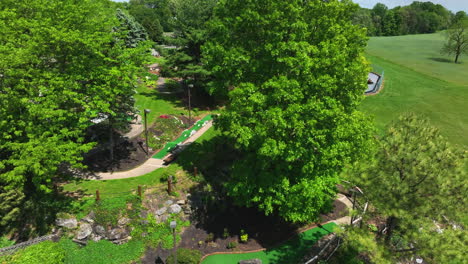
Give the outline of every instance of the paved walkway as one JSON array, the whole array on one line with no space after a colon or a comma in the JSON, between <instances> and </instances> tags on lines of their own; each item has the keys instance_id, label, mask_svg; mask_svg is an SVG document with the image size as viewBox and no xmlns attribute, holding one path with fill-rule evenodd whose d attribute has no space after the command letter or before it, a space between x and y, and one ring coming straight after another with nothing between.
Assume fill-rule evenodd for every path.
<instances>
[{"instance_id":1,"label":"paved walkway","mask_svg":"<svg viewBox=\"0 0 468 264\"><path fill-rule=\"evenodd\" d=\"M142 122L142 119L140 115L137 115L137 119L132 122L130 126L131 126L131 128L129 132L123 135L125 137L129 137L127 138L132 139L136 137L141 134L144 130L144 126Z\"/></svg>"},{"instance_id":2,"label":"paved walkway","mask_svg":"<svg viewBox=\"0 0 468 264\"><path fill-rule=\"evenodd\" d=\"M98 180L108 180L128 178L136 177L144 175L149 173L159 168L166 167L163 163L163 159L149 158L146 162L139 166L135 168L128 171L117 172L111 173L107 172L103 173L98 173L95 178ZM212 120L211 120L193 135L183 142L182 147L184 148L186 147L195 141L207 131L212 125Z\"/></svg>"}]
</instances>

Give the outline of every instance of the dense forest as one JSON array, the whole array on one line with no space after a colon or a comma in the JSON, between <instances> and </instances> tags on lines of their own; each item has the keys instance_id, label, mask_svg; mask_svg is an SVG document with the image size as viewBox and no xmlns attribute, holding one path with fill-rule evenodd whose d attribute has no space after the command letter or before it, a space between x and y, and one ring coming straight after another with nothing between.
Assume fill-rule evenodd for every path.
<instances>
[{"instance_id":1,"label":"dense forest","mask_svg":"<svg viewBox=\"0 0 468 264\"><path fill-rule=\"evenodd\" d=\"M392 36L412 34L416 34L433 33L437 31L447 29L450 25L462 20L467 14L463 11L459 11L455 14L445 8L444 6L430 2L421 2L415 1L407 6L400 6L390 9L384 4L378 3L371 9L361 8L356 12L353 18L353 23L365 27L369 36Z\"/></svg>"}]
</instances>

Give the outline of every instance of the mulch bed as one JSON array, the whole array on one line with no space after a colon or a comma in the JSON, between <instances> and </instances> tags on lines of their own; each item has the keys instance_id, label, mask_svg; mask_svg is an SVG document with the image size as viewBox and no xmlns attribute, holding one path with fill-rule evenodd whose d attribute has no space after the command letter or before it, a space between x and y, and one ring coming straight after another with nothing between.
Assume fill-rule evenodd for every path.
<instances>
[{"instance_id":1,"label":"mulch bed","mask_svg":"<svg viewBox=\"0 0 468 264\"><path fill-rule=\"evenodd\" d=\"M217 252L226 252L253 251L276 246L282 243L296 234L315 226L317 225L313 223L306 225L295 225L282 221L279 217L271 216L266 216L261 212L253 208L249 208L237 207L229 204L224 211L218 208L213 208L203 212L194 213L191 218L192 225L184 230L182 236L182 240L178 245L179 248L187 248L199 250L204 255ZM333 205L333 210L326 214L321 215L321 223L326 222L332 219L336 219L346 215L347 211L346 205L336 199ZM172 251L160 249L148 249L142 261L144 263L153 263L158 256L164 260ZM240 239L239 235L242 228L249 236L247 243L240 243ZM233 249L226 248L230 242L234 242L238 245ZM225 228L229 231L229 236L225 237L224 232ZM208 240L211 235L214 240Z\"/></svg>"}]
</instances>

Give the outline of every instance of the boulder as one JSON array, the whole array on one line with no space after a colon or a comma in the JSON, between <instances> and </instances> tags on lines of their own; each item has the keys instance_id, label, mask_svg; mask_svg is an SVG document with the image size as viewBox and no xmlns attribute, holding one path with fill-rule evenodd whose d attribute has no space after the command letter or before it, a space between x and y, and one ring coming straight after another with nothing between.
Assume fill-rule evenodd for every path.
<instances>
[{"instance_id":1,"label":"boulder","mask_svg":"<svg viewBox=\"0 0 468 264\"><path fill-rule=\"evenodd\" d=\"M106 235L106 231L104 227L100 225L96 225L94 228L95 233L100 236L104 236L103 237Z\"/></svg>"},{"instance_id":2,"label":"boulder","mask_svg":"<svg viewBox=\"0 0 468 264\"><path fill-rule=\"evenodd\" d=\"M109 240L120 240L124 239L128 237L128 231L122 228L115 228L110 231L108 235Z\"/></svg>"},{"instance_id":3,"label":"boulder","mask_svg":"<svg viewBox=\"0 0 468 264\"><path fill-rule=\"evenodd\" d=\"M243 260L238 263L240 264L262 264L262 261L261 260L256 258L256 259Z\"/></svg>"},{"instance_id":4,"label":"boulder","mask_svg":"<svg viewBox=\"0 0 468 264\"><path fill-rule=\"evenodd\" d=\"M168 207L163 207L155 211L155 215L159 216L164 214L165 212L166 214L167 208Z\"/></svg>"},{"instance_id":5,"label":"boulder","mask_svg":"<svg viewBox=\"0 0 468 264\"><path fill-rule=\"evenodd\" d=\"M102 238L102 236L92 233L90 237L90 239L96 242L100 241Z\"/></svg>"},{"instance_id":6,"label":"boulder","mask_svg":"<svg viewBox=\"0 0 468 264\"><path fill-rule=\"evenodd\" d=\"M59 218L57 219L56 220L56 225L59 226L71 229L73 229L77 228L78 224L77 220L75 218L65 219Z\"/></svg>"},{"instance_id":7,"label":"boulder","mask_svg":"<svg viewBox=\"0 0 468 264\"><path fill-rule=\"evenodd\" d=\"M181 206L177 204L174 204L170 206L168 211L170 212L168 213L173 213L177 214L181 212L182 210Z\"/></svg>"},{"instance_id":8,"label":"boulder","mask_svg":"<svg viewBox=\"0 0 468 264\"><path fill-rule=\"evenodd\" d=\"M92 228L90 224L88 223L80 223L80 228L78 232L76 237L78 240L82 240L88 237L92 232Z\"/></svg>"},{"instance_id":9,"label":"boulder","mask_svg":"<svg viewBox=\"0 0 468 264\"><path fill-rule=\"evenodd\" d=\"M176 203L179 205L185 205L186 203L186 201L184 200L178 200Z\"/></svg>"},{"instance_id":10,"label":"boulder","mask_svg":"<svg viewBox=\"0 0 468 264\"><path fill-rule=\"evenodd\" d=\"M174 202L171 200L167 200L165 203L166 206L172 205Z\"/></svg>"}]
</instances>

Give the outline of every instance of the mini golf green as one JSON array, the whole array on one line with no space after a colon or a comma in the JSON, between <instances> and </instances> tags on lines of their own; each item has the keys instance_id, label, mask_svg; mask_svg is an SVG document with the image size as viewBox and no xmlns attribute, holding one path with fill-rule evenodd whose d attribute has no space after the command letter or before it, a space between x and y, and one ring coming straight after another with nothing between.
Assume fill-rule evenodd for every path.
<instances>
[{"instance_id":1,"label":"mini golf green","mask_svg":"<svg viewBox=\"0 0 468 264\"><path fill-rule=\"evenodd\" d=\"M190 137L192 131L197 131L202 128L204 123L212 119L212 115L208 115L203 118L195 123L195 125L191 128L182 132L181 136L178 137L178 138L171 142L166 143L166 144L163 149L162 149L157 153L152 158L161 159L167 155L176 145L183 142Z\"/></svg>"},{"instance_id":2,"label":"mini golf green","mask_svg":"<svg viewBox=\"0 0 468 264\"><path fill-rule=\"evenodd\" d=\"M206 257L202 262L202 264L237 264L242 260L253 259L257 258L261 260L263 264L281 264L279 263L291 264L300 262L312 245L313 245L324 236L333 232L333 230L337 225L334 223L329 223L319 227L313 228L295 236L279 246L269 249L257 252L249 253L240 253L218 254Z\"/></svg>"}]
</instances>

